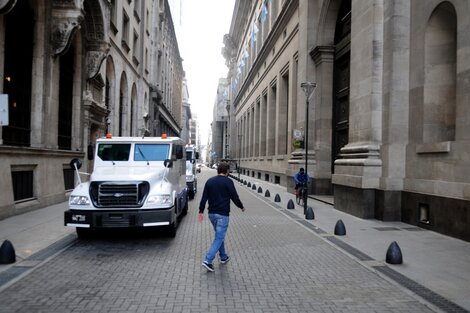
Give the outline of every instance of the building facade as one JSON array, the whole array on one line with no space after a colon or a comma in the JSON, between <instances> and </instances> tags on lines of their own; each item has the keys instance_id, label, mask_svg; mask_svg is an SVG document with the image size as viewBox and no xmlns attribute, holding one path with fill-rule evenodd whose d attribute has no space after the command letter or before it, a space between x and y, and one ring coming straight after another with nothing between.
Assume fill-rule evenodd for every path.
<instances>
[{"instance_id":1,"label":"building facade","mask_svg":"<svg viewBox=\"0 0 470 313\"><path fill-rule=\"evenodd\" d=\"M181 128L181 87L183 76L181 59L177 51L176 39L172 30L167 1L136 0L130 1L103 0L33 1L4 0L0 2L0 93L8 95L8 125L2 125L0 132L0 196L0 219L67 200L67 193L74 187L75 180L74 171L70 169L69 163L72 158L80 158L84 164L81 171L90 172L93 161L86 157L92 151L96 138L109 132L116 136L134 136L149 135L154 128L168 128L178 135Z\"/></svg>"},{"instance_id":2,"label":"building facade","mask_svg":"<svg viewBox=\"0 0 470 313\"><path fill-rule=\"evenodd\" d=\"M382 220L398 220L470 241L470 166L468 138L470 122L469 97L470 39L469 6L466 0L391 0L264 0L260 1L236 1L230 32L225 39L224 55L230 67L229 77L232 120L231 146L235 146L245 174L293 188L293 174L307 161L309 174L313 179L311 194L334 194L335 208L363 218L374 218ZM308 143L305 142L307 100L299 84L304 82L315 82L316 88L308 106Z\"/></svg>"},{"instance_id":3,"label":"building facade","mask_svg":"<svg viewBox=\"0 0 470 313\"><path fill-rule=\"evenodd\" d=\"M230 158L229 153L229 145L228 112L227 110L229 105L228 90L228 83L226 78L220 78L218 84L216 98L214 104L213 110L212 135L211 137L212 141L211 149L212 163L217 163L221 160Z\"/></svg>"}]
</instances>

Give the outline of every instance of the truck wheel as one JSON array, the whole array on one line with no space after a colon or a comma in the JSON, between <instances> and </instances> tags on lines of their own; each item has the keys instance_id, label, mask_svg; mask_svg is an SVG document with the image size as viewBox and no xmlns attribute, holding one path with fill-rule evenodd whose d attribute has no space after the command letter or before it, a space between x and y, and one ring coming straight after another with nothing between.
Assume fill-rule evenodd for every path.
<instances>
[{"instance_id":1,"label":"truck wheel","mask_svg":"<svg viewBox=\"0 0 470 313\"><path fill-rule=\"evenodd\" d=\"M185 200L185 204L183 208L182 215L182 216L186 216L188 212L188 207L189 197L187 196Z\"/></svg>"},{"instance_id":2,"label":"truck wheel","mask_svg":"<svg viewBox=\"0 0 470 313\"><path fill-rule=\"evenodd\" d=\"M175 207L174 214L174 222L169 225L167 229L167 233L168 237L173 238L176 236L177 229L178 225L179 216L177 214L177 209L179 209ZM176 204L176 201L175 202Z\"/></svg>"},{"instance_id":3,"label":"truck wheel","mask_svg":"<svg viewBox=\"0 0 470 313\"><path fill-rule=\"evenodd\" d=\"M189 191L188 194L190 200L194 199L194 195L195 196L193 191Z\"/></svg>"},{"instance_id":4,"label":"truck wheel","mask_svg":"<svg viewBox=\"0 0 470 313\"><path fill-rule=\"evenodd\" d=\"M167 237L174 238L176 237L177 229L177 222L175 222L168 226L167 234L169 236Z\"/></svg>"},{"instance_id":5,"label":"truck wheel","mask_svg":"<svg viewBox=\"0 0 470 313\"><path fill-rule=\"evenodd\" d=\"M93 232L91 229L87 228L77 227L76 229L77 237L82 240L88 240L92 238L93 236Z\"/></svg>"}]
</instances>

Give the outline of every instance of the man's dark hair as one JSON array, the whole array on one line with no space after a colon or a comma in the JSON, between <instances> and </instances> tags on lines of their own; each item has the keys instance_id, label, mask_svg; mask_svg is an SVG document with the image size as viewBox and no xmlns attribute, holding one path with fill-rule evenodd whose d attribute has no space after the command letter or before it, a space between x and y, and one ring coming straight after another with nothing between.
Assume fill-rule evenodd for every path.
<instances>
[{"instance_id":1,"label":"man's dark hair","mask_svg":"<svg viewBox=\"0 0 470 313\"><path fill-rule=\"evenodd\" d=\"M300 170L300 172L304 172L304 168L300 168L299 172Z\"/></svg>"},{"instance_id":2,"label":"man's dark hair","mask_svg":"<svg viewBox=\"0 0 470 313\"><path fill-rule=\"evenodd\" d=\"M220 174L227 174L229 170L229 164L225 162L220 162L217 168L217 173Z\"/></svg>"}]
</instances>

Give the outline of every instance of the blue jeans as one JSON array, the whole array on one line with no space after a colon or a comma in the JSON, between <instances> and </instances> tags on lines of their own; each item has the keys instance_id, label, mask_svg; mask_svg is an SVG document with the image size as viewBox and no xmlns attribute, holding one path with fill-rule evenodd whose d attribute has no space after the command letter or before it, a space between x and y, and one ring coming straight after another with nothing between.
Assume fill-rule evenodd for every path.
<instances>
[{"instance_id":1,"label":"blue jeans","mask_svg":"<svg viewBox=\"0 0 470 313\"><path fill-rule=\"evenodd\" d=\"M209 218L213 226L215 233L215 237L206 255L205 261L211 265L216 256L217 252L222 260L226 259L228 256L225 251L224 242L225 236L228 228L229 222L229 216L222 215L218 214L213 214L209 213Z\"/></svg>"}]
</instances>

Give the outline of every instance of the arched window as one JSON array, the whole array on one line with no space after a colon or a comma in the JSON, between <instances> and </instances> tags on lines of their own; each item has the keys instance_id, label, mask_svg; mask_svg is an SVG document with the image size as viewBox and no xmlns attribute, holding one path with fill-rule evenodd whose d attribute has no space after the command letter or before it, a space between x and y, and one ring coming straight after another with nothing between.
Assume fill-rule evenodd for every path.
<instances>
[{"instance_id":1,"label":"arched window","mask_svg":"<svg viewBox=\"0 0 470 313\"><path fill-rule=\"evenodd\" d=\"M119 126L119 136L123 136L125 134L126 126L125 124L127 112L128 96L127 77L125 72L123 72L121 77L120 86L119 108L119 112L118 117L119 123L118 128Z\"/></svg>"},{"instance_id":2,"label":"arched window","mask_svg":"<svg viewBox=\"0 0 470 313\"><path fill-rule=\"evenodd\" d=\"M442 2L433 12L426 27L425 34L424 61L423 134L422 141L426 143L448 141L455 141L456 104L456 81L457 35L457 18L455 8L448 2Z\"/></svg>"},{"instance_id":3,"label":"arched window","mask_svg":"<svg viewBox=\"0 0 470 313\"><path fill-rule=\"evenodd\" d=\"M130 114L130 125L129 132L130 136L134 136L139 134L138 133L134 128L137 128L136 118L137 112L136 113L137 99L137 91L135 83L132 87L131 95Z\"/></svg>"},{"instance_id":4,"label":"arched window","mask_svg":"<svg viewBox=\"0 0 470 313\"><path fill-rule=\"evenodd\" d=\"M116 83L115 79L114 64L112 57L108 56L106 63L106 74L105 97L105 106L107 110L106 129L106 133L112 132L114 131L115 119L114 113L115 111L115 87Z\"/></svg>"},{"instance_id":5,"label":"arched window","mask_svg":"<svg viewBox=\"0 0 470 313\"><path fill-rule=\"evenodd\" d=\"M32 74L34 19L33 13L27 1L19 1L12 11L5 15L5 45L4 62L3 85L3 93L8 94L9 108L9 125L3 127L3 143L8 145L23 146L30 146L31 118L31 96Z\"/></svg>"}]
</instances>

